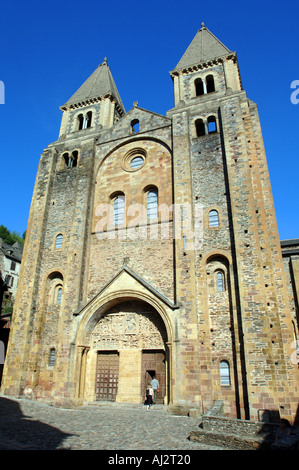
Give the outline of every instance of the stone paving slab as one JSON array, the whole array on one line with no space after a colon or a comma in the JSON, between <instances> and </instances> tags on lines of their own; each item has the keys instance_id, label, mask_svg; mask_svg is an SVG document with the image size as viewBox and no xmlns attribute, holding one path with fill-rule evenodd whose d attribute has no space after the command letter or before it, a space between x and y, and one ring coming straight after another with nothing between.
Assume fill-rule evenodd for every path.
<instances>
[{"instance_id":1,"label":"stone paving slab","mask_svg":"<svg viewBox=\"0 0 299 470\"><path fill-rule=\"evenodd\" d=\"M0 400L0 449L31 450L54 450L58 449L73 450L186 450L220 450L224 448L192 442L187 439L191 432L197 430L201 419L192 417L171 415L163 405L154 405L148 413L143 405L106 403L86 404L75 409L67 409L57 408L46 404L25 399L14 399L1 395Z\"/></svg>"}]
</instances>

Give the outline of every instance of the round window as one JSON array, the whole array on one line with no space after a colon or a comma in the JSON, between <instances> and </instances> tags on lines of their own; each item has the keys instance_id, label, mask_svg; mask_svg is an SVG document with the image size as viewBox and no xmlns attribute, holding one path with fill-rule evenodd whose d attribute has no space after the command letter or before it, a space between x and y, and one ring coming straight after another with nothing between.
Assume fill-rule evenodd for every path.
<instances>
[{"instance_id":1,"label":"round window","mask_svg":"<svg viewBox=\"0 0 299 470\"><path fill-rule=\"evenodd\" d=\"M145 165L146 161L146 152L144 149L140 148L135 148L126 153L127 154L123 157L122 166L125 171L133 172L138 170L142 168Z\"/></svg>"},{"instance_id":2,"label":"round window","mask_svg":"<svg viewBox=\"0 0 299 470\"><path fill-rule=\"evenodd\" d=\"M140 168L143 164L144 160L144 158L140 156L136 156L138 157L134 157L130 162L130 165L132 169L136 169Z\"/></svg>"}]
</instances>

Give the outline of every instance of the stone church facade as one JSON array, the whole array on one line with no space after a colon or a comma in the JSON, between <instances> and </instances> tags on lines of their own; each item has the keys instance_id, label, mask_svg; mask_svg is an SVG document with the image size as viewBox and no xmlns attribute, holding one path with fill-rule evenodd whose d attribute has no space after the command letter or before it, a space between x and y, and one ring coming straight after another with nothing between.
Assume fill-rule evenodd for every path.
<instances>
[{"instance_id":1,"label":"stone church facade","mask_svg":"<svg viewBox=\"0 0 299 470\"><path fill-rule=\"evenodd\" d=\"M142 403L146 385L155 373L160 383L158 400L177 412L185 413L195 408L204 413L217 400L223 400L226 416L258 420L265 411L293 419L297 413L299 379L297 362L292 359L298 326L284 269L266 160L257 108L243 90L236 53L229 50L203 24L175 69L170 72L174 87L174 107L163 116L141 108L135 103L131 111L125 111L106 59L62 107L62 120L59 139L47 147L41 156L32 200L17 296L1 391L10 396L24 396L63 406L97 400Z\"/></svg>"}]
</instances>

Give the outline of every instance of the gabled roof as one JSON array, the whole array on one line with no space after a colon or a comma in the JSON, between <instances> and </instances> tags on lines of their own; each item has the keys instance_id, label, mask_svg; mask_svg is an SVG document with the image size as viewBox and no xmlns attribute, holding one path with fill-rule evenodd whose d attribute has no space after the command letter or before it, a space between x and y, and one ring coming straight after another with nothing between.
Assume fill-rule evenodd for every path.
<instances>
[{"instance_id":1,"label":"gabled roof","mask_svg":"<svg viewBox=\"0 0 299 470\"><path fill-rule=\"evenodd\" d=\"M84 104L87 102L107 96L113 96L116 100L121 108L125 113L125 110L112 75L109 67L107 63L107 58L105 58L102 64L100 64L97 68L92 74L73 95L61 108L66 108L73 105L78 104Z\"/></svg>"},{"instance_id":2,"label":"gabled roof","mask_svg":"<svg viewBox=\"0 0 299 470\"><path fill-rule=\"evenodd\" d=\"M16 261L21 262L23 250L23 246L20 242L16 242L12 245L9 244L5 242L0 238L0 251L2 251L5 256Z\"/></svg>"},{"instance_id":3,"label":"gabled roof","mask_svg":"<svg viewBox=\"0 0 299 470\"><path fill-rule=\"evenodd\" d=\"M203 22L200 30L199 30L174 70L178 70L184 68L214 59L216 59L227 55L232 52L211 33L205 26Z\"/></svg>"},{"instance_id":4,"label":"gabled roof","mask_svg":"<svg viewBox=\"0 0 299 470\"><path fill-rule=\"evenodd\" d=\"M181 306L179 304L175 304L158 291L153 287L146 281L129 268L126 266L124 266L103 286L93 299L92 299L79 311L74 313L75 316L80 315L91 305L97 303L97 300L100 299L102 294L110 288L115 288L118 292L121 285L121 290L124 289L123 287L126 283L123 278L128 276L133 280L135 280L138 284L142 286L149 292L169 307L174 310L179 308ZM132 290L132 285L130 285L130 289ZM118 280L118 285L116 284Z\"/></svg>"},{"instance_id":5,"label":"gabled roof","mask_svg":"<svg viewBox=\"0 0 299 470\"><path fill-rule=\"evenodd\" d=\"M172 120L165 116L138 106L138 102L136 102L133 107L129 110L123 118L114 125L116 130L119 125L122 129L126 120L130 123L133 119L142 120L142 132L149 131L159 126L169 126L172 124ZM151 119L153 117L154 121Z\"/></svg>"}]
</instances>

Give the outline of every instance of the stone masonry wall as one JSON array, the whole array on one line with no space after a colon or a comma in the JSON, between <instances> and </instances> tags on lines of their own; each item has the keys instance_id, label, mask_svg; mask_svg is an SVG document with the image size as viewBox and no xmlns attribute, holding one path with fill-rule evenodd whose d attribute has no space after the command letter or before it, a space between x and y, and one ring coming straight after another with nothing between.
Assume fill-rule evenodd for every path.
<instances>
[{"instance_id":1,"label":"stone masonry wall","mask_svg":"<svg viewBox=\"0 0 299 470\"><path fill-rule=\"evenodd\" d=\"M165 147L155 141L143 139L122 145L103 160L97 174L93 214L94 218L91 242L90 263L88 290L88 299L92 298L106 282L110 280L124 265L128 266L160 292L170 299L174 299L173 258L172 222L172 194L171 155ZM103 218L96 213L102 212L101 206L112 210L112 204L111 195L121 192L125 195L125 204L126 220L116 231L112 221L112 213L107 217L107 209ZM147 192L152 186L158 189L158 207L165 205L170 211L160 211L157 220L147 220L146 208L147 204L146 198ZM143 167L136 171L128 171L123 162L127 154L139 148L146 153L145 162Z\"/></svg>"}]
</instances>

